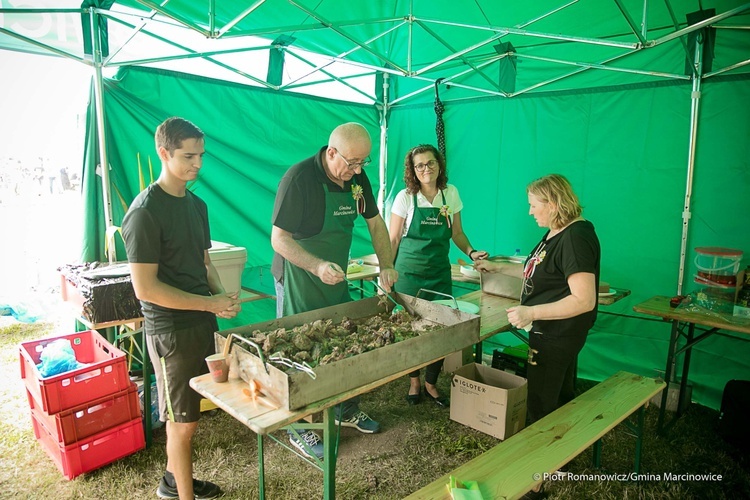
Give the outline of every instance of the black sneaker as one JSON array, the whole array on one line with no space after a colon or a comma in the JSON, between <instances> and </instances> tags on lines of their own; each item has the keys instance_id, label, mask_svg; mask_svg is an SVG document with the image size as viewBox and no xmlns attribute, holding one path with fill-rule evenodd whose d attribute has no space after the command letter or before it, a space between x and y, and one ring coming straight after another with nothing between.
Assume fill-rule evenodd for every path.
<instances>
[{"instance_id":1,"label":"black sneaker","mask_svg":"<svg viewBox=\"0 0 750 500\"><path fill-rule=\"evenodd\" d=\"M197 500L205 499L205 500L217 498L223 495L223 492L219 486L210 482L193 479L194 497ZM172 487L168 485L163 477L162 477L156 493L159 498L166 499L178 499L179 497L178 492L176 487Z\"/></svg>"}]
</instances>

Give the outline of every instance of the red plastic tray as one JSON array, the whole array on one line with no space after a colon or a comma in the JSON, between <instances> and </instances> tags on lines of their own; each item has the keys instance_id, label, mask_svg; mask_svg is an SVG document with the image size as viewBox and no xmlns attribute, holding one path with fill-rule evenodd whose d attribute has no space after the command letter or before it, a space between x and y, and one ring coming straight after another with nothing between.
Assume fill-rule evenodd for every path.
<instances>
[{"instance_id":1,"label":"red plastic tray","mask_svg":"<svg viewBox=\"0 0 750 500\"><path fill-rule=\"evenodd\" d=\"M89 330L70 334L57 335L38 340L25 342L20 345L20 364L21 376L30 394L47 414L52 414L76 407L102 397L128 389L130 385L127 369L125 353L113 346L94 330ZM82 368L42 379L36 366L40 361L41 351L48 343L61 338L69 339L77 360L87 365Z\"/></svg>"},{"instance_id":2,"label":"red plastic tray","mask_svg":"<svg viewBox=\"0 0 750 500\"><path fill-rule=\"evenodd\" d=\"M48 414L39 407L29 392L27 394L32 413L36 419L50 435L56 438L59 444L69 445L98 433L141 417L140 407L136 385L132 383L129 388L110 396L106 396L80 406L54 414Z\"/></svg>"},{"instance_id":3,"label":"red plastic tray","mask_svg":"<svg viewBox=\"0 0 750 500\"><path fill-rule=\"evenodd\" d=\"M126 456L130 455L144 448L145 442L142 420L138 418L65 447L40 424L32 412L32 420L35 436L66 479L70 480L81 474L92 471Z\"/></svg>"}]
</instances>

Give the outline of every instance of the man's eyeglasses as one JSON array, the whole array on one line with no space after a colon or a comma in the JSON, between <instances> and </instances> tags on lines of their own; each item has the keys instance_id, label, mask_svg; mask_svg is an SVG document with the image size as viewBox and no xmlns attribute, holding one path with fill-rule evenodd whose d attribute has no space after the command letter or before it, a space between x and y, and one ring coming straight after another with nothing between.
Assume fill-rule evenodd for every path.
<instances>
[{"instance_id":1,"label":"man's eyeglasses","mask_svg":"<svg viewBox=\"0 0 750 500\"><path fill-rule=\"evenodd\" d=\"M422 163L415 165L414 166L415 171L420 172L426 171L424 170L428 168L433 171L438 165L437 161L433 159L434 160L431 160L426 163Z\"/></svg>"},{"instance_id":2,"label":"man's eyeglasses","mask_svg":"<svg viewBox=\"0 0 750 500\"><path fill-rule=\"evenodd\" d=\"M357 162L350 160L346 158L335 148L333 148L336 152L346 164L350 170L354 170L365 167L371 163L371 159L369 156L362 161Z\"/></svg>"}]
</instances>

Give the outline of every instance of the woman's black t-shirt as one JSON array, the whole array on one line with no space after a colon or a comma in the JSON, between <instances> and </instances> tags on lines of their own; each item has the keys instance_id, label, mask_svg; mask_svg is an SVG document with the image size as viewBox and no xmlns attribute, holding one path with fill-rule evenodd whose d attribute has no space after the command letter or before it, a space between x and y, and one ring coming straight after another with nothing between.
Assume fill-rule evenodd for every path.
<instances>
[{"instance_id":1,"label":"woman's black t-shirt","mask_svg":"<svg viewBox=\"0 0 750 500\"><path fill-rule=\"evenodd\" d=\"M547 239L547 234L534 249L526 263L524 284L520 304L530 306L555 302L571 294L567 281L570 275L580 272L594 273L597 285L592 293L597 293L599 283L601 250L599 241L591 222L583 220L573 223L556 235ZM533 329L542 333L558 336L564 336L585 334L594 324L597 314L597 307L592 310L571 318L556 320L534 320Z\"/></svg>"}]
</instances>

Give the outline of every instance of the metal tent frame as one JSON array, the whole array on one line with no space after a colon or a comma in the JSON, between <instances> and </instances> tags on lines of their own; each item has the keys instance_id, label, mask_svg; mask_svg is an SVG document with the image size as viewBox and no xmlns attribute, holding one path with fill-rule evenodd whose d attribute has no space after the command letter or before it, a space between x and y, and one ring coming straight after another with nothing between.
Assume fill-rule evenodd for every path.
<instances>
[{"instance_id":1,"label":"metal tent frame","mask_svg":"<svg viewBox=\"0 0 750 500\"><path fill-rule=\"evenodd\" d=\"M0 49L4 48L3 39L19 42L27 52L41 52L78 61L93 68L100 165L108 165L103 100L103 68L153 64L199 58L254 85L279 91L290 91L319 84L340 84L376 106L380 114L381 140L379 205L383 204L383 185L386 174L388 115L389 109L409 103L440 85L464 90L463 100L490 95L507 98L559 89L560 84L592 72L616 72L644 78L692 82L689 148L682 226L682 239L677 294L681 293L684 275L702 81L729 72L748 71L750 58L733 61L714 71L703 72L703 38L698 35L693 52L684 38L705 28L750 31L750 25L723 23L750 11L750 2L737 5L688 26L680 24L671 0L661 2L613 0L615 22L627 28L623 34L601 36L530 29L531 25L548 23L571 9L580 8L585 0L545 1L546 7L526 20L507 26L492 24L479 1L471 2L480 8L485 23L455 21L420 14L427 9L416 0L383 2L379 14L389 9L394 14L354 19L335 19L301 0L256 0L252 3L209 0L205 17L193 16L195 7L183 0L121 0L109 8L0 8L0 16L81 15L88 25L90 56L57 46L0 25ZM226 54L278 50L309 66L309 70L277 85L221 60ZM498 82L493 65L508 57L557 69L559 74L530 82L517 91L505 91ZM683 60L691 70L689 75L668 70L628 67L626 63L669 43L680 44ZM607 49L607 57L586 61L533 53L546 44L566 44ZM199 39L240 42L217 50L200 50L170 39L167 32L177 28L191 32ZM144 38L172 49L177 53L145 58L127 58L124 53L131 41ZM104 21L127 31L123 43L106 54L102 47L110 45L106 34L101 29ZM382 99L356 85L352 80L377 74L383 75ZM303 15L303 23L262 26L271 9L283 10L287 19L293 14ZM113 226L108 169L101 168L106 227ZM424 85L390 99L394 78L404 78ZM530 43L523 49L499 53L496 47L505 37ZM648 26L655 7L668 14L669 26ZM460 47L446 34L457 30L471 34ZM382 49L384 43L394 44L397 39L406 49L393 56ZM416 39L429 41L438 48L428 53L416 48ZM343 76L332 69L341 64L364 71ZM241 43L253 36L275 40L265 44L249 45ZM284 43L277 37L294 33L297 43ZM305 50L317 49L317 57L325 62L313 62ZM337 44L320 44L327 37L337 40ZM114 260L114 248L109 248L109 259Z\"/></svg>"}]
</instances>

